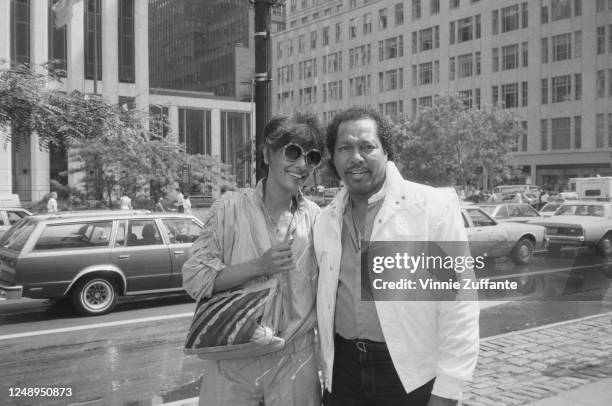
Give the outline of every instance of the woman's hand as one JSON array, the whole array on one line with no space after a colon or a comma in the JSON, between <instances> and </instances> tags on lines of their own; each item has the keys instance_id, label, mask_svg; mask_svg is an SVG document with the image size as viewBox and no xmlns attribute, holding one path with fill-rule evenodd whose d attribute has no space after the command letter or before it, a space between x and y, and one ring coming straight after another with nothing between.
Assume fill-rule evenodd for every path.
<instances>
[{"instance_id":1,"label":"woman's hand","mask_svg":"<svg viewBox=\"0 0 612 406\"><path fill-rule=\"evenodd\" d=\"M259 267L262 274L272 274L289 271L293 269L295 265L293 259L293 255L291 247L292 240L289 241L278 243L267 250L259 259Z\"/></svg>"}]
</instances>

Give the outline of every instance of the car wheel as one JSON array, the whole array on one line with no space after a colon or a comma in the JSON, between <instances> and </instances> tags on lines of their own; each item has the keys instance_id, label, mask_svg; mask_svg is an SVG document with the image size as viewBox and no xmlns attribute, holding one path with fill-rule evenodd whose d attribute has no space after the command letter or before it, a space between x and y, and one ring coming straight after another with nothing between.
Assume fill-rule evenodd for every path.
<instances>
[{"instance_id":1,"label":"car wheel","mask_svg":"<svg viewBox=\"0 0 612 406\"><path fill-rule=\"evenodd\" d=\"M72 303L76 311L82 315L101 315L112 311L116 305L118 300L118 294L115 282L107 277L101 276L94 276L80 279L76 284L72 292Z\"/></svg>"},{"instance_id":2,"label":"car wheel","mask_svg":"<svg viewBox=\"0 0 612 406\"><path fill-rule=\"evenodd\" d=\"M553 256L560 256L561 254L561 249L562 249L561 245L555 244L549 244L549 247L548 245L547 249Z\"/></svg>"},{"instance_id":3,"label":"car wheel","mask_svg":"<svg viewBox=\"0 0 612 406\"><path fill-rule=\"evenodd\" d=\"M531 261L533 253L534 247L532 242L529 238L523 237L525 238L521 238L515 246L511 254L511 258L514 263L518 265L527 265Z\"/></svg>"},{"instance_id":4,"label":"car wheel","mask_svg":"<svg viewBox=\"0 0 612 406\"><path fill-rule=\"evenodd\" d=\"M606 233L598 243L597 246L597 250L598 252L601 256L608 257L612 255L612 234L610 233Z\"/></svg>"}]
</instances>

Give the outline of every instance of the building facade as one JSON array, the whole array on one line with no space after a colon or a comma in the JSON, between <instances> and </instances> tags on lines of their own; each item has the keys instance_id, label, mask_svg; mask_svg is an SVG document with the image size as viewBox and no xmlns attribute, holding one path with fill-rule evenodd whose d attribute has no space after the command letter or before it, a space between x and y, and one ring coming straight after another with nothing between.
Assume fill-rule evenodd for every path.
<instances>
[{"instance_id":1,"label":"building facade","mask_svg":"<svg viewBox=\"0 0 612 406\"><path fill-rule=\"evenodd\" d=\"M519 141L512 157L534 184L561 189L569 177L612 174L612 0L487 0L287 0L287 29L273 36L273 107L278 111L306 108L316 112L326 121L339 109L355 104L370 105L394 119L415 116L421 106L431 105L433 95L456 92L474 107L495 104L515 111L527 132Z\"/></svg>"},{"instance_id":2,"label":"building facade","mask_svg":"<svg viewBox=\"0 0 612 406\"><path fill-rule=\"evenodd\" d=\"M54 22L55 16L51 8L57 0L0 0L0 62L4 68L13 63L28 63L39 65L54 59L67 74L61 84L53 83L61 91L70 92L74 90L90 94L95 93L103 95L108 102L128 105L133 108L166 114L169 124L167 130L179 143L181 135L193 145L205 145L198 137L210 136L210 148L191 147L192 153L203 152L218 156L225 162L236 165L230 158L241 142L220 142L225 137L241 139L252 135L252 104L202 93L190 93L188 98L178 94L164 94L157 90L150 95L149 83L148 16L149 9L147 1L127 0L72 0L67 25L56 29ZM6 147L0 150L0 194L18 194L21 201L37 201L49 193L51 178L78 188L80 180L79 175L64 175L70 165L66 151L44 151L39 148L36 134L32 134L30 141L18 149L4 139L0 140ZM180 111L195 110L194 117L208 114L211 121L205 134L200 120L200 127L194 124L189 127L185 125L193 120L184 121L182 134L179 130ZM242 184L248 183L248 178L234 166L234 173L243 179ZM242 119L243 127L235 124ZM252 169L243 167L245 173Z\"/></svg>"}]
</instances>

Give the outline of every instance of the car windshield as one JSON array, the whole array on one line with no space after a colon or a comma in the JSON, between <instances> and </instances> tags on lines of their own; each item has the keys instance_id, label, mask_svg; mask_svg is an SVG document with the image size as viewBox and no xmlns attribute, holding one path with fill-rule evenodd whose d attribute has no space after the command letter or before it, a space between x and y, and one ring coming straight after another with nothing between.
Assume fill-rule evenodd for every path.
<instances>
[{"instance_id":1,"label":"car windshield","mask_svg":"<svg viewBox=\"0 0 612 406\"><path fill-rule=\"evenodd\" d=\"M564 205L559 208L554 216L563 215L585 216L600 217L605 217L605 209L603 205Z\"/></svg>"},{"instance_id":2,"label":"car windshield","mask_svg":"<svg viewBox=\"0 0 612 406\"><path fill-rule=\"evenodd\" d=\"M484 211L488 214L492 216L494 212L496 207L494 206L480 206L483 211Z\"/></svg>"},{"instance_id":3,"label":"car windshield","mask_svg":"<svg viewBox=\"0 0 612 406\"><path fill-rule=\"evenodd\" d=\"M556 211L559 206L559 204L547 204L540 210L543 212L552 212Z\"/></svg>"}]
</instances>

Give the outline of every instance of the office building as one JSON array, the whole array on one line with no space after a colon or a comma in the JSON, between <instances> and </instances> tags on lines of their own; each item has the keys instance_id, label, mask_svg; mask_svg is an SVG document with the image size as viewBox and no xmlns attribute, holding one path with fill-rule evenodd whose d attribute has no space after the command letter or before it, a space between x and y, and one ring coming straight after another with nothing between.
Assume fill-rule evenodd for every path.
<instances>
[{"instance_id":1,"label":"office building","mask_svg":"<svg viewBox=\"0 0 612 406\"><path fill-rule=\"evenodd\" d=\"M486 104L498 104L516 113L527 134L517 142L512 162L523 167L525 178L539 185L562 188L569 177L612 174L612 1L608 0L409 0L288 0L287 5L286 30L273 35L273 110L285 111L303 107L317 112L323 120L329 120L339 109L356 104L370 105L394 119L415 117L420 106L431 105L433 95L456 92L471 106L480 107Z\"/></svg>"}]
</instances>

